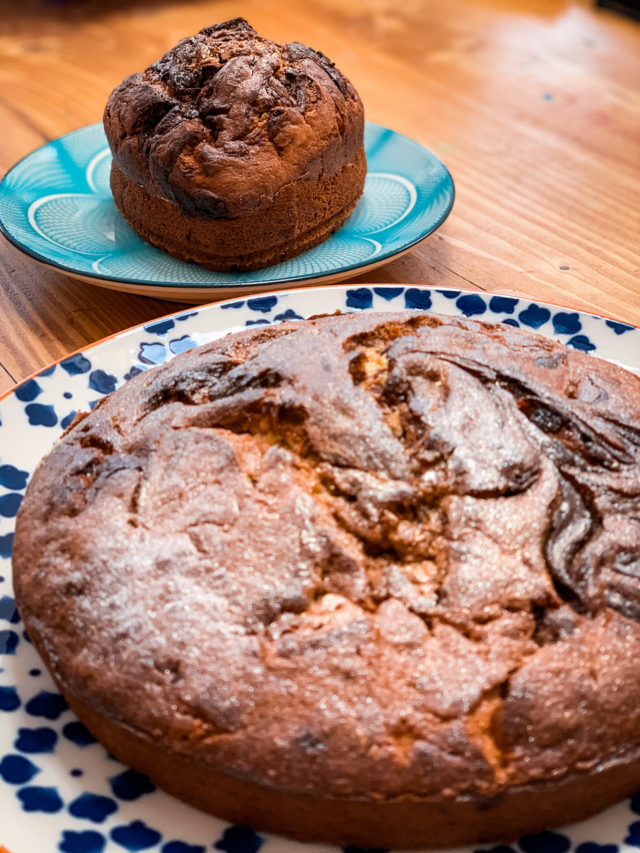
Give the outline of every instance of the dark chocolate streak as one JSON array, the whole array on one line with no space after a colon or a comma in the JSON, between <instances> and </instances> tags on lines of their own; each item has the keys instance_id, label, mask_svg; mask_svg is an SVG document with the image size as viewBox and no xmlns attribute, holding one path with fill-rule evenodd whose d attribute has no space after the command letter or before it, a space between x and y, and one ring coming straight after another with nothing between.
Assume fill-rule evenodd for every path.
<instances>
[{"instance_id":1,"label":"dark chocolate streak","mask_svg":"<svg viewBox=\"0 0 640 853\"><path fill-rule=\"evenodd\" d=\"M640 522L640 429L600 417L579 416L564 396L525 386L520 377L448 354L440 356L441 361L482 381L483 391L475 405L479 414L484 408L483 396L490 400L509 398L516 403L519 432L553 463L560 491L550 507L550 518L544 549L548 569L558 595L580 613L594 612L607 603L632 618L640 620L640 584L624 591L615 589L618 574L640 578L640 523L632 546L607 539L606 557L607 573L601 574L603 560L594 542L603 536L603 512L633 522ZM224 381L209 387L209 402L255 389L259 392L255 403L248 397L239 418L235 410L229 419L222 414L205 423L209 427L221 427L243 433L260 430L259 421L267 415L274 440L314 457L313 444L304 426L308 413L302 401L293 406L284 402L282 392L265 398L262 391L287 388L287 376L269 369L256 373L252 360L228 372ZM341 465L328 466L319 453L314 461L321 466L322 479L338 495L357 507L357 520L345 523L340 511L337 515L349 530L364 539L366 553L385 554L401 561L406 559L414 546L397 548L389 542L389 530L381 534L370 526L371 517L391 512L394 527L405 518L414 521L425 516L425 493L418 488L402 489L402 495L363 493L362 484L354 470L351 479L340 476ZM404 369L403 362L412 351L395 356L392 347L383 349L389 361L387 376L376 384L373 398L382 405L391 399L404 420L409 420L415 391L411 379L419 378L436 383L440 377L427 370ZM506 485L481 491L451 481L445 458L439 455L434 463L438 474L433 491L484 498L497 498L521 493L537 480L538 470L512 460L500 469ZM195 404L203 388L193 375L179 377L178 387L191 386L189 393L179 392L176 399ZM363 355L362 350L350 358L350 371L357 384L358 378L354 366ZM628 481L635 482L630 501L619 504L619 493L628 493ZM290 430L292 409L296 411L294 442ZM403 383L403 401L398 405L397 383ZM532 431L525 427L525 419L536 428ZM352 348L348 338L343 349Z\"/></svg>"}]
</instances>

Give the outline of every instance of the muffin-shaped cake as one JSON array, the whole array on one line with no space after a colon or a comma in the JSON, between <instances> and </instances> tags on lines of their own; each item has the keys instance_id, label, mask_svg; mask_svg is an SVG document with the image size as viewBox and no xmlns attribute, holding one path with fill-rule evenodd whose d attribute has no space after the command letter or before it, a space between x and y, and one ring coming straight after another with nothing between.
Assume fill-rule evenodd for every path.
<instances>
[{"instance_id":1,"label":"muffin-shaped cake","mask_svg":"<svg viewBox=\"0 0 640 853\"><path fill-rule=\"evenodd\" d=\"M109 95L103 123L113 155L111 185L115 202L127 221L144 239L182 260L195 261L214 270L251 270L277 263L319 244L343 225L363 191L366 169L363 135L363 106L354 88L327 57L301 44L276 44L258 35L248 23L240 18L204 29L194 37L183 40L147 70L129 77Z\"/></svg>"},{"instance_id":2,"label":"muffin-shaped cake","mask_svg":"<svg viewBox=\"0 0 640 853\"><path fill-rule=\"evenodd\" d=\"M640 380L620 368L521 330L417 313L346 315L251 330L226 337L134 378L73 425L36 471L20 509L13 551L16 600L27 630L72 708L110 752L178 797L236 822L301 838L379 848L427 847L514 837L585 817L640 787Z\"/></svg>"}]
</instances>

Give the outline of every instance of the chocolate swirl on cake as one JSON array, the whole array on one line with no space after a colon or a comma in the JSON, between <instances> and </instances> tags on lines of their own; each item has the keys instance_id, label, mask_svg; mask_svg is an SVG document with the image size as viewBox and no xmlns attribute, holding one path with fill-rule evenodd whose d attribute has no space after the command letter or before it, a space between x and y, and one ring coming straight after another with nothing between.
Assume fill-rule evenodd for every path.
<instances>
[{"instance_id":1,"label":"chocolate swirl on cake","mask_svg":"<svg viewBox=\"0 0 640 853\"><path fill-rule=\"evenodd\" d=\"M72 427L36 472L20 511L14 549L16 596L30 634L71 704L117 755L155 777L162 786L211 811L301 837L365 845L424 846L512 836L582 817L632 791L640 780L640 380L620 368L521 330L423 314L334 316L240 333L188 353L131 381ZM197 768L198 788L185 781Z\"/></svg>"}]
</instances>

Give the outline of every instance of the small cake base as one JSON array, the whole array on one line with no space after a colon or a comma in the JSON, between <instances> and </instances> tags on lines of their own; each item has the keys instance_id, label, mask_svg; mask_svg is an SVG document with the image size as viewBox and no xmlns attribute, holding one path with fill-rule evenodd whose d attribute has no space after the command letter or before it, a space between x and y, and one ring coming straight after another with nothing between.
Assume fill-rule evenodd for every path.
<instances>
[{"instance_id":1,"label":"small cake base","mask_svg":"<svg viewBox=\"0 0 640 853\"><path fill-rule=\"evenodd\" d=\"M321 243L342 226L352 212L362 192L366 173L366 157L362 147L355 158L329 179L316 181L296 181L283 187L270 205L262 207L236 219L219 219L188 215L172 202L152 195L143 187L129 180L113 162L111 173L111 187L115 203L126 220L142 238L180 260L199 263L206 268L217 271L251 271L285 261Z\"/></svg>"}]
</instances>

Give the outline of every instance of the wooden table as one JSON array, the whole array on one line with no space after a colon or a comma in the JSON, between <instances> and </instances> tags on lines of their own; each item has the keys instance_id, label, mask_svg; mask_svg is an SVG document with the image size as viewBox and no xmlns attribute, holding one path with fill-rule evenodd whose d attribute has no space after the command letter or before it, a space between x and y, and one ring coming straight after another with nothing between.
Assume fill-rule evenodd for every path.
<instances>
[{"instance_id":1,"label":"wooden table","mask_svg":"<svg viewBox=\"0 0 640 853\"><path fill-rule=\"evenodd\" d=\"M456 181L457 199L451 216L437 233L405 256L353 281L421 283L515 294L597 312L640 326L640 25L611 12L594 10L591 5L553 0L308 0L304 3L246 0L230 1L79 0L65 3L24 0L5 6L0 39L0 172L33 149L68 131L100 119L108 93L125 76L148 65L182 37L212 23L243 14L260 32L277 41L299 40L326 52L354 82L365 104L367 117L417 139L446 161ZM51 361L114 332L178 309L178 305L80 283L34 262L0 238L0 393Z\"/></svg>"}]
</instances>

